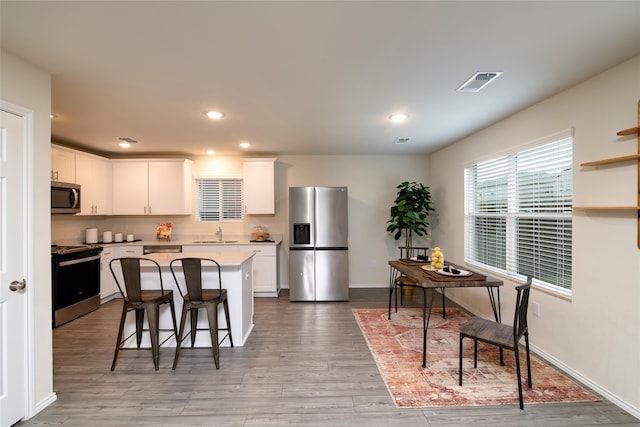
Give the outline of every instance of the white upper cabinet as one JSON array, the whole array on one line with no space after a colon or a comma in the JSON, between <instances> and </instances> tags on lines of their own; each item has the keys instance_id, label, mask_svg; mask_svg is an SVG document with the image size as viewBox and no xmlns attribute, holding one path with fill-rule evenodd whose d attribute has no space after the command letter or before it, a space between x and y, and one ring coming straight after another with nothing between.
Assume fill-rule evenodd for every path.
<instances>
[{"instance_id":1,"label":"white upper cabinet","mask_svg":"<svg viewBox=\"0 0 640 427\"><path fill-rule=\"evenodd\" d=\"M113 186L112 213L118 215L165 215L169 214L184 215L191 213L191 161L182 159L164 159L160 160L112 160L112 180Z\"/></svg>"},{"instance_id":2,"label":"white upper cabinet","mask_svg":"<svg viewBox=\"0 0 640 427\"><path fill-rule=\"evenodd\" d=\"M52 145L51 148L51 181L55 181L71 183L76 183L76 171L75 158L76 156L75 151Z\"/></svg>"},{"instance_id":3,"label":"white upper cabinet","mask_svg":"<svg viewBox=\"0 0 640 427\"><path fill-rule=\"evenodd\" d=\"M248 158L243 160L243 179L245 210L245 214L275 214L275 158Z\"/></svg>"},{"instance_id":4,"label":"white upper cabinet","mask_svg":"<svg viewBox=\"0 0 640 427\"><path fill-rule=\"evenodd\" d=\"M107 215L111 213L111 164L109 159L84 153L76 152L75 163L76 182L81 185L81 210L80 215Z\"/></svg>"}]
</instances>

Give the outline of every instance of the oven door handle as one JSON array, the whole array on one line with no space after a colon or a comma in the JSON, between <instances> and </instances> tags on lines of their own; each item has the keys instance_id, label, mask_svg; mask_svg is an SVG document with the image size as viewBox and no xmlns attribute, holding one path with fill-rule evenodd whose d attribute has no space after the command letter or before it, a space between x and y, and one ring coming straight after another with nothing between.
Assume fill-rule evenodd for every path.
<instances>
[{"instance_id":1,"label":"oven door handle","mask_svg":"<svg viewBox=\"0 0 640 427\"><path fill-rule=\"evenodd\" d=\"M100 260L101 256L100 255L96 255L94 256L81 258L73 260L63 261L59 263L60 267L78 264L95 260Z\"/></svg>"}]
</instances>

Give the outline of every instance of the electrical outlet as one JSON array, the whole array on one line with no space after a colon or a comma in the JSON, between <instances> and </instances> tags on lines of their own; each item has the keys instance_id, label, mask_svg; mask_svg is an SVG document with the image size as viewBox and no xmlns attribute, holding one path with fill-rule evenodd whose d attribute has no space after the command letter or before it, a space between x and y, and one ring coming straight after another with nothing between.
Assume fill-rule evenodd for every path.
<instances>
[{"instance_id":1,"label":"electrical outlet","mask_svg":"<svg viewBox=\"0 0 640 427\"><path fill-rule=\"evenodd\" d=\"M536 302L533 302L532 305L532 311L534 316L539 317L540 315L540 304Z\"/></svg>"}]
</instances>

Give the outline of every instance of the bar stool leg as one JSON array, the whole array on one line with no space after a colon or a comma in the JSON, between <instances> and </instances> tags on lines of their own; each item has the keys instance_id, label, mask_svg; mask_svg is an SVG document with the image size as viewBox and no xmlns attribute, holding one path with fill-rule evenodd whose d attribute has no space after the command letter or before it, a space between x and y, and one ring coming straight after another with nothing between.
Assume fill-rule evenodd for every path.
<instances>
[{"instance_id":1,"label":"bar stool leg","mask_svg":"<svg viewBox=\"0 0 640 427\"><path fill-rule=\"evenodd\" d=\"M124 302L123 307L119 329L117 339L114 356L111 368L111 371L114 371L119 351L121 343L126 317L128 310L126 303Z\"/></svg>"},{"instance_id":2,"label":"bar stool leg","mask_svg":"<svg viewBox=\"0 0 640 427\"><path fill-rule=\"evenodd\" d=\"M217 304L208 304L206 308L209 325L213 353L216 369L219 369L219 350L218 335L217 308Z\"/></svg>"},{"instance_id":3,"label":"bar stool leg","mask_svg":"<svg viewBox=\"0 0 640 427\"><path fill-rule=\"evenodd\" d=\"M233 341L231 327L230 316L229 311L228 300L225 299L223 302L223 307L224 309L228 335L230 342L230 346L234 348Z\"/></svg>"},{"instance_id":4,"label":"bar stool leg","mask_svg":"<svg viewBox=\"0 0 640 427\"><path fill-rule=\"evenodd\" d=\"M187 313L189 312L189 308L187 307L187 303L185 302L182 310L179 331L176 340L176 350L173 363L172 370L175 370L176 368L182 343L184 329L186 321Z\"/></svg>"},{"instance_id":5,"label":"bar stool leg","mask_svg":"<svg viewBox=\"0 0 640 427\"><path fill-rule=\"evenodd\" d=\"M193 349L195 342L197 329L198 311L199 311L197 307L191 307L190 310L191 333L191 346Z\"/></svg>"},{"instance_id":6,"label":"bar stool leg","mask_svg":"<svg viewBox=\"0 0 640 427\"><path fill-rule=\"evenodd\" d=\"M155 304L151 305L147 305L145 309L147 315L149 326L149 330L151 338L151 342L152 352L155 370L159 370L159 305Z\"/></svg>"}]
</instances>

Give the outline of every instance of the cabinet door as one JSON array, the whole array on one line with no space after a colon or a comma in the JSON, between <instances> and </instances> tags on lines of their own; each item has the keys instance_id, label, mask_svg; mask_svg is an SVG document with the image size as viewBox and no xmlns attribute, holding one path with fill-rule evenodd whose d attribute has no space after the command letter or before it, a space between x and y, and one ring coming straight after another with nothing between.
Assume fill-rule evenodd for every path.
<instances>
[{"instance_id":1,"label":"cabinet door","mask_svg":"<svg viewBox=\"0 0 640 427\"><path fill-rule=\"evenodd\" d=\"M243 172L245 211L246 214L275 214L275 159L244 159L244 168Z\"/></svg>"},{"instance_id":2,"label":"cabinet door","mask_svg":"<svg viewBox=\"0 0 640 427\"><path fill-rule=\"evenodd\" d=\"M51 148L51 180L55 181L71 183L76 183L76 157L75 152L53 146Z\"/></svg>"},{"instance_id":3,"label":"cabinet door","mask_svg":"<svg viewBox=\"0 0 640 427\"><path fill-rule=\"evenodd\" d=\"M111 213L111 165L108 159L95 156L76 153L76 175L77 183L81 185L81 210L80 215L105 215Z\"/></svg>"},{"instance_id":4,"label":"cabinet door","mask_svg":"<svg viewBox=\"0 0 640 427\"><path fill-rule=\"evenodd\" d=\"M149 214L191 214L191 172L190 163L185 161L153 161L148 164L149 176Z\"/></svg>"},{"instance_id":5,"label":"cabinet door","mask_svg":"<svg viewBox=\"0 0 640 427\"><path fill-rule=\"evenodd\" d=\"M103 250L101 254L100 291L100 296L103 303L113 298L118 296L118 288L108 265L114 256L114 251L113 247L108 247Z\"/></svg>"},{"instance_id":6,"label":"cabinet door","mask_svg":"<svg viewBox=\"0 0 640 427\"><path fill-rule=\"evenodd\" d=\"M143 215L148 213L148 162L113 161L112 164L112 214L119 214Z\"/></svg>"},{"instance_id":7,"label":"cabinet door","mask_svg":"<svg viewBox=\"0 0 640 427\"><path fill-rule=\"evenodd\" d=\"M253 284L255 293L268 293L268 296L277 296L278 289L277 274L277 267L276 246L270 245L256 245L254 246L242 246L238 248L242 251L250 251L255 253L253 260ZM257 296L262 296L258 294Z\"/></svg>"}]
</instances>

